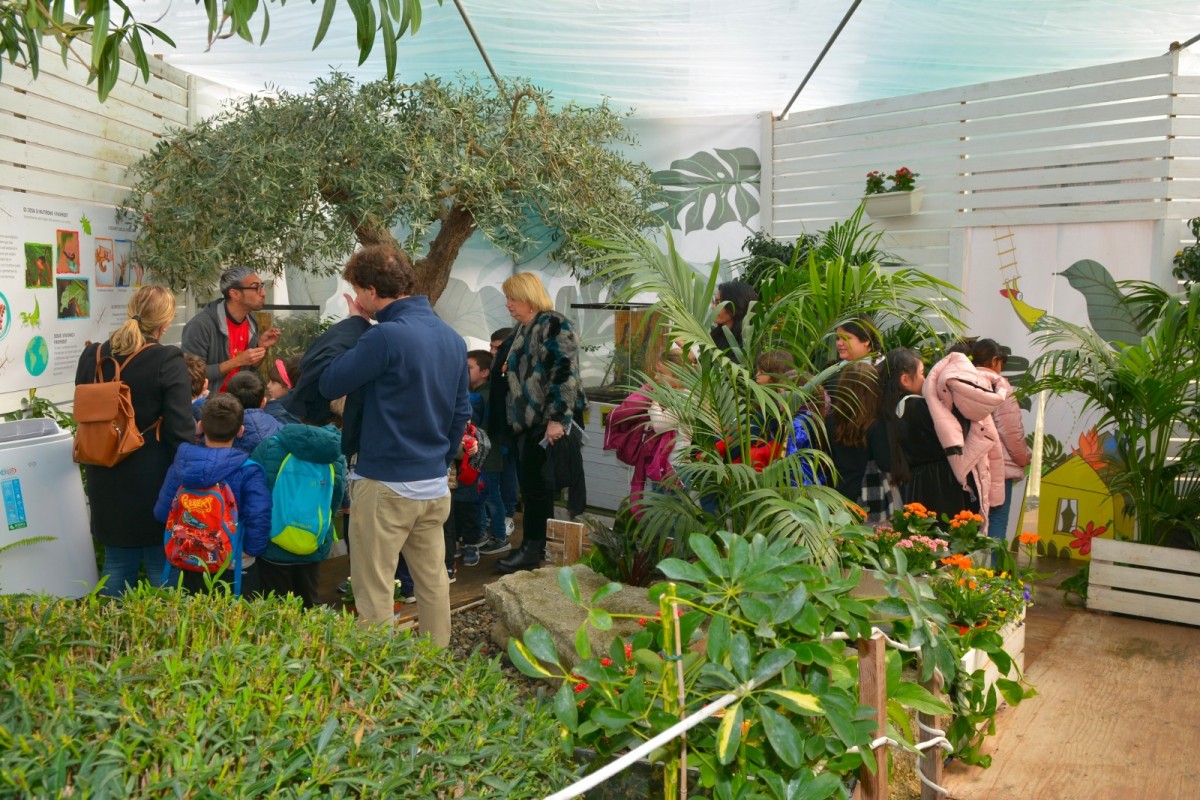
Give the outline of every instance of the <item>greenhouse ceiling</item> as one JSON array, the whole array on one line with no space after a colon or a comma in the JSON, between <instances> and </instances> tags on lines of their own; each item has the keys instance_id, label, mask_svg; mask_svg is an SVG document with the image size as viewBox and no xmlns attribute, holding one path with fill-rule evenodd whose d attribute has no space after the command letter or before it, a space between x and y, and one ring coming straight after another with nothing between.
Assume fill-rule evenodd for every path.
<instances>
[{"instance_id":1,"label":"greenhouse ceiling","mask_svg":"<svg viewBox=\"0 0 1200 800\"><path fill-rule=\"evenodd\" d=\"M592 104L607 96L617 108L655 117L781 112L853 3L849 0L459 0L499 75L524 76L553 91L558 100ZM993 80L1156 56L1200 33L1200 6L1193 0L969 0L862 0L792 109L830 106ZM175 39L178 48L155 48L170 64L247 93L271 87L300 91L334 67L365 80L384 76L381 46L359 67L353 18L347 5L339 3L328 36L316 51L311 50L323 0L313 4L295 0L283 7L270 6L270 32L264 45L258 47L232 37L207 46L204 9L186 0L150 0L131 4L140 21L156 23ZM417 35L399 41L399 79L488 71L453 0L424 0L424 20Z\"/></svg>"}]
</instances>

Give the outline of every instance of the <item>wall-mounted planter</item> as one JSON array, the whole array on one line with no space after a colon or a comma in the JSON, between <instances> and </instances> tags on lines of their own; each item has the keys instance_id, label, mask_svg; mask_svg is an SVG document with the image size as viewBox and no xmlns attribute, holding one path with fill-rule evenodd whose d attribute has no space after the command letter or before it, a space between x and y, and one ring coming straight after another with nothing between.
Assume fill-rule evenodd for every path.
<instances>
[{"instance_id":1,"label":"wall-mounted planter","mask_svg":"<svg viewBox=\"0 0 1200 800\"><path fill-rule=\"evenodd\" d=\"M908 216L919 212L923 204L924 188L918 188L908 192L892 192L864 196L863 200L866 214L873 219Z\"/></svg>"}]
</instances>

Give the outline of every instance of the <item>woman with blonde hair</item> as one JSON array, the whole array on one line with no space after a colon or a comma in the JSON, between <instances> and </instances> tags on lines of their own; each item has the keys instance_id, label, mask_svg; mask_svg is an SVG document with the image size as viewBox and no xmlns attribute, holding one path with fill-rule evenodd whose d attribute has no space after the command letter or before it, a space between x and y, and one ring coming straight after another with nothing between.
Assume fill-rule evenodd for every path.
<instances>
[{"instance_id":1,"label":"woman with blonde hair","mask_svg":"<svg viewBox=\"0 0 1200 800\"><path fill-rule=\"evenodd\" d=\"M519 485L524 499L522 544L520 549L497 562L498 570L509 573L536 568L544 558L547 521L552 515L556 491L543 477L543 467L548 459L561 454L550 452L554 448L571 448L573 440L562 441L571 433L573 421L582 426L582 413L585 401L578 366L579 343L570 320L553 310L553 304L539 277L533 273L519 273L508 278L503 285L507 308L517 325L511 337L500 350L507 355L501 366L493 362L493 383L500 382L507 386L506 410L515 445Z\"/></svg>"},{"instance_id":2,"label":"woman with blonde hair","mask_svg":"<svg viewBox=\"0 0 1200 800\"><path fill-rule=\"evenodd\" d=\"M105 343L86 347L78 362L75 385L97 382L97 369L105 381L112 380L119 363L121 380L129 386L137 426L146 439L144 445L114 467L85 466L92 534L105 550L101 577L106 579L102 594L118 597L137 580L142 565L150 582L160 585L164 567L163 526L153 516L154 504L179 443L194 441L195 427L191 410L191 380L181 349L158 343L176 315L174 296L167 287L148 285L138 290L127 304L127 318Z\"/></svg>"}]
</instances>

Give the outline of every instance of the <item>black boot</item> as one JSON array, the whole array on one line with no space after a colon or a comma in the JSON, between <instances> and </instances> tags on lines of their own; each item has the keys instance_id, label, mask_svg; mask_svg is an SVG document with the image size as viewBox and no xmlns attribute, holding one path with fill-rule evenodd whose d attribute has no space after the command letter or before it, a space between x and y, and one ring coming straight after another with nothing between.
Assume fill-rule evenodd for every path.
<instances>
[{"instance_id":1,"label":"black boot","mask_svg":"<svg viewBox=\"0 0 1200 800\"><path fill-rule=\"evenodd\" d=\"M539 567L545 556L545 541L538 542L526 542L517 550L496 562L498 571L508 574L524 570L531 570Z\"/></svg>"}]
</instances>

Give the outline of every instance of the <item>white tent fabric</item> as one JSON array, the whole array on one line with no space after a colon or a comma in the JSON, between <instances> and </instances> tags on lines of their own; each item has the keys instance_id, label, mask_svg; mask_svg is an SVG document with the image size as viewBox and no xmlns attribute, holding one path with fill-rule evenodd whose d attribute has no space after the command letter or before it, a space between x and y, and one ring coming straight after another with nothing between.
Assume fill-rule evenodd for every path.
<instances>
[{"instance_id":1,"label":"white tent fabric","mask_svg":"<svg viewBox=\"0 0 1200 800\"><path fill-rule=\"evenodd\" d=\"M616 107L652 117L781 112L853 0L578 0L461 0L500 76L524 76L553 91L557 99L592 104L607 96ZM1200 6L1190 0L930 0L864 0L793 108L817 108L980 82L1154 56L1200 32ZM328 36L316 52L311 49L323 0L314 5L296 0L281 8L271 6L270 35L262 47L232 37L206 47L206 16L189 0L149 0L130 4L140 20L159 24L179 45L152 49L177 67L243 91L262 91L268 84L300 92L334 66L365 81L385 73L380 45L360 67L350 9L339 3ZM487 71L452 0L426 0L421 31L399 43L399 78Z\"/></svg>"}]
</instances>

